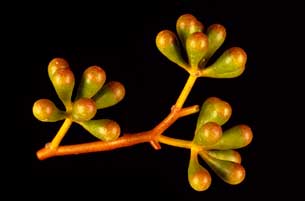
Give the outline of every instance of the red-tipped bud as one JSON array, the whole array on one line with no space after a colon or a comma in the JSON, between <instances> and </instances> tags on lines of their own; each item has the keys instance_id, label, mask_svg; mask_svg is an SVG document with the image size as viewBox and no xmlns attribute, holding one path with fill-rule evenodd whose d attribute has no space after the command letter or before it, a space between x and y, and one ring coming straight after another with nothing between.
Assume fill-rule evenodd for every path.
<instances>
[{"instance_id":1,"label":"red-tipped bud","mask_svg":"<svg viewBox=\"0 0 305 201\"><path fill-rule=\"evenodd\" d=\"M238 76L242 74L245 68L245 65L247 60L247 56L244 50L240 48L236 47L233 47L226 51L217 59L215 63L205 69L203 69L201 73L203 77L224 78L233 78Z\"/></svg>"},{"instance_id":2,"label":"red-tipped bud","mask_svg":"<svg viewBox=\"0 0 305 201\"><path fill-rule=\"evenodd\" d=\"M36 118L41 121L46 122L53 122L64 119L65 117L65 113L57 108L53 102L47 99L40 99L35 102L33 106L33 113Z\"/></svg>"},{"instance_id":3,"label":"red-tipped bud","mask_svg":"<svg viewBox=\"0 0 305 201\"><path fill-rule=\"evenodd\" d=\"M222 135L222 130L220 126L217 123L213 122L209 122L205 124L202 127L197 130L195 134L194 141L196 144L204 146L211 145L216 144L214 143L218 142Z\"/></svg>"},{"instance_id":4,"label":"red-tipped bud","mask_svg":"<svg viewBox=\"0 0 305 201\"><path fill-rule=\"evenodd\" d=\"M229 120L230 116L231 116L232 112L231 106L226 102L218 98L214 97L210 97L203 103L197 122L197 129L201 127L204 124L208 122L214 122L220 125L222 125Z\"/></svg>"},{"instance_id":5,"label":"red-tipped bud","mask_svg":"<svg viewBox=\"0 0 305 201\"><path fill-rule=\"evenodd\" d=\"M120 126L114 121L107 119L102 119L100 120L92 120L85 122L81 123L81 125L93 135L101 140L106 141L110 141L114 140L118 138L120 134Z\"/></svg>"},{"instance_id":6,"label":"red-tipped bud","mask_svg":"<svg viewBox=\"0 0 305 201\"><path fill-rule=\"evenodd\" d=\"M93 118L95 115L97 111L96 105L94 101L90 99L86 98L81 98L79 99L73 103L72 112L72 119L75 121L80 122L87 121Z\"/></svg>"},{"instance_id":7,"label":"red-tipped bud","mask_svg":"<svg viewBox=\"0 0 305 201\"><path fill-rule=\"evenodd\" d=\"M103 86L102 89L92 98L94 99L96 103L97 109L101 109L104 108L109 107L116 104L122 100L124 98L125 94L125 89L123 85L120 82L112 81Z\"/></svg>"},{"instance_id":8,"label":"red-tipped bud","mask_svg":"<svg viewBox=\"0 0 305 201\"><path fill-rule=\"evenodd\" d=\"M175 34L172 32L168 30L164 30L160 32L159 32L156 38L156 45L160 52L165 56L171 61L175 63L184 68L186 68L187 65L183 58L182 58L179 44L178 40Z\"/></svg>"},{"instance_id":9,"label":"red-tipped bud","mask_svg":"<svg viewBox=\"0 0 305 201\"><path fill-rule=\"evenodd\" d=\"M101 67L97 66L91 66L84 71L78 90L77 98L90 98L96 94L102 87L105 82L106 78L106 76L105 72Z\"/></svg>"},{"instance_id":10,"label":"red-tipped bud","mask_svg":"<svg viewBox=\"0 0 305 201\"><path fill-rule=\"evenodd\" d=\"M189 14L185 14L181 16L180 16L177 21L176 24L176 29L180 39L181 40L183 45L187 44L186 43L186 41L189 36L190 35L196 32L202 32L204 28L203 24L194 17L193 15Z\"/></svg>"}]
</instances>

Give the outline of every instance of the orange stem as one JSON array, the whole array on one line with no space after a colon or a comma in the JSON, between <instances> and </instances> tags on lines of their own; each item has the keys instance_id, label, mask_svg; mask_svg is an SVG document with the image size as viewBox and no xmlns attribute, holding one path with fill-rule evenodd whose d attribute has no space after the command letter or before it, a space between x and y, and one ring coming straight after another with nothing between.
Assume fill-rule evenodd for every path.
<instances>
[{"instance_id":1,"label":"orange stem","mask_svg":"<svg viewBox=\"0 0 305 201\"><path fill-rule=\"evenodd\" d=\"M161 134L179 118L188 115L192 114L199 111L198 104L190 107L184 108L179 108L173 107L169 115L154 128L152 130L133 134L126 134L116 140L107 142L101 141L92 142L73 145L68 145L60 146L56 149L51 149L47 146L39 150L37 154L38 159L43 160L51 157L58 156L78 154L94 152L113 150L118 148L125 147L147 142L151 143L155 149L160 149L159 141L158 139Z\"/></svg>"},{"instance_id":2,"label":"orange stem","mask_svg":"<svg viewBox=\"0 0 305 201\"><path fill-rule=\"evenodd\" d=\"M122 137L121 137L114 141L104 142L106 141L99 141L87 143L78 144L74 145L68 145L60 146L55 150L47 147L40 149L37 153L37 157L41 160L56 156L71 155L75 154L88 153L95 152L112 150L118 148L130 146L141 143L148 142L150 141L150 136L149 132L140 132L142 133L132 134L127 134Z\"/></svg>"}]
</instances>

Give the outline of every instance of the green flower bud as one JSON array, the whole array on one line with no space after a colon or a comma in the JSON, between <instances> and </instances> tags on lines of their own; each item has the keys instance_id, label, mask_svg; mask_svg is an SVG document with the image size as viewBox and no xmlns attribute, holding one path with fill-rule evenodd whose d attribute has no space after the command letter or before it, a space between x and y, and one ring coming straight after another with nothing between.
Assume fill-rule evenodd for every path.
<instances>
[{"instance_id":1,"label":"green flower bud","mask_svg":"<svg viewBox=\"0 0 305 201\"><path fill-rule=\"evenodd\" d=\"M241 157L239 153L237 151L233 150L208 150L207 153L212 157L220 160L224 160L233 162L238 163L240 164L241 162Z\"/></svg>"},{"instance_id":2,"label":"green flower bud","mask_svg":"<svg viewBox=\"0 0 305 201\"><path fill-rule=\"evenodd\" d=\"M193 142L199 145L205 146L208 145L212 145L216 143L221 138L222 134L222 130L220 126L217 123L213 122L209 122L205 124L200 128L196 131L195 136Z\"/></svg>"},{"instance_id":3,"label":"green flower bud","mask_svg":"<svg viewBox=\"0 0 305 201\"><path fill-rule=\"evenodd\" d=\"M204 28L204 27L201 22L196 19L193 15L189 14L184 14L178 18L176 25L176 29L179 37L182 42L183 45L186 46L186 41L189 36L190 35L196 32L202 32Z\"/></svg>"},{"instance_id":4,"label":"green flower bud","mask_svg":"<svg viewBox=\"0 0 305 201\"><path fill-rule=\"evenodd\" d=\"M99 120L91 120L86 122L82 122L81 125L88 131L93 135L99 139L105 141L110 141L115 140L119 137L120 133L120 127L115 121L107 119L103 119Z\"/></svg>"},{"instance_id":5,"label":"green flower bud","mask_svg":"<svg viewBox=\"0 0 305 201\"><path fill-rule=\"evenodd\" d=\"M220 126L227 122L231 115L232 111L231 106L226 102L218 98L214 97L209 97L203 104L197 121L197 125L196 130L200 128L204 124L208 122L214 122L220 125Z\"/></svg>"},{"instance_id":6,"label":"green flower bud","mask_svg":"<svg viewBox=\"0 0 305 201\"><path fill-rule=\"evenodd\" d=\"M125 89L123 85L120 82L112 81L103 86L102 89L92 98L94 99L96 103L97 109L101 109L104 108L109 107L116 104L122 100L124 98L125 94Z\"/></svg>"},{"instance_id":7,"label":"green flower bud","mask_svg":"<svg viewBox=\"0 0 305 201\"><path fill-rule=\"evenodd\" d=\"M201 73L202 77L223 78L231 78L236 77L242 74L245 68L246 60L247 60L247 56L243 49L237 47L233 47L226 51L217 59L215 63L208 67L202 70Z\"/></svg>"},{"instance_id":8,"label":"green flower bud","mask_svg":"<svg viewBox=\"0 0 305 201\"><path fill-rule=\"evenodd\" d=\"M209 47L207 54L207 59L211 57L223 43L226 37L226 31L224 27L222 25L218 24L214 24L210 26L209 26L207 31L207 35L208 39Z\"/></svg>"},{"instance_id":9,"label":"green flower bud","mask_svg":"<svg viewBox=\"0 0 305 201\"><path fill-rule=\"evenodd\" d=\"M242 165L230 161L220 160L212 157L203 152L199 152L200 155L205 161L214 171L221 179L228 183L233 185L241 183L244 180L245 176L245 170Z\"/></svg>"},{"instance_id":10,"label":"green flower bud","mask_svg":"<svg viewBox=\"0 0 305 201\"><path fill-rule=\"evenodd\" d=\"M200 165L197 158L197 154L192 154L191 152L191 157L189 162L188 173L188 179L189 183L194 190L199 191L203 191L208 189L211 183L211 177L209 173L205 168Z\"/></svg>"},{"instance_id":11,"label":"green flower bud","mask_svg":"<svg viewBox=\"0 0 305 201\"><path fill-rule=\"evenodd\" d=\"M208 39L206 35L201 32L196 32L192 34L188 36L188 37L186 40L186 49L189 61L189 64L193 67L198 68L199 63L203 60L208 50Z\"/></svg>"},{"instance_id":12,"label":"green flower bud","mask_svg":"<svg viewBox=\"0 0 305 201\"><path fill-rule=\"evenodd\" d=\"M66 107L71 101L71 98L74 86L75 80L73 72L69 69L60 69L56 71L55 71L51 78L52 83L59 97Z\"/></svg>"},{"instance_id":13,"label":"green flower bud","mask_svg":"<svg viewBox=\"0 0 305 201\"><path fill-rule=\"evenodd\" d=\"M53 102L47 99L40 99L35 102L32 109L33 111L34 116L39 120L45 122L55 122L61 120L65 118L65 113L57 108Z\"/></svg>"},{"instance_id":14,"label":"green flower bud","mask_svg":"<svg viewBox=\"0 0 305 201\"><path fill-rule=\"evenodd\" d=\"M105 71L101 68L97 66L91 66L84 71L79 87L76 99L81 97L86 98L90 98L96 94L102 87L105 82L106 78L106 76Z\"/></svg>"},{"instance_id":15,"label":"green flower bud","mask_svg":"<svg viewBox=\"0 0 305 201\"><path fill-rule=\"evenodd\" d=\"M215 144L210 147L213 149L225 150L230 149L236 149L241 148L246 146L252 141L253 135L251 129L251 128L246 125L239 125L234 127L233 127L223 132L222 138Z\"/></svg>"},{"instance_id":16,"label":"green flower bud","mask_svg":"<svg viewBox=\"0 0 305 201\"><path fill-rule=\"evenodd\" d=\"M73 103L72 112L72 119L75 121L80 122L87 121L93 118L95 115L97 111L96 105L94 101L90 99L86 98L80 98Z\"/></svg>"},{"instance_id":17,"label":"green flower bud","mask_svg":"<svg viewBox=\"0 0 305 201\"><path fill-rule=\"evenodd\" d=\"M52 78L55 72L61 69L70 69L69 65L67 61L61 58L55 58L53 59L52 59L48 66L48 74L50 79L52 80Z\"/></svg>"},{"instance_id":18,"label":"green flower bud","mask_svg":"<svg viewBox=\"0 0 305 201\"><path fill-rule=\"evenodd\" d=\"M186 69L188 66L181 55L181 53L178 40L175 34L172 32L168 30L164 30L160 32L159 32L156 38L156 45L160 52L168 58L169 60Z\"/></svg>"}]
</instances>

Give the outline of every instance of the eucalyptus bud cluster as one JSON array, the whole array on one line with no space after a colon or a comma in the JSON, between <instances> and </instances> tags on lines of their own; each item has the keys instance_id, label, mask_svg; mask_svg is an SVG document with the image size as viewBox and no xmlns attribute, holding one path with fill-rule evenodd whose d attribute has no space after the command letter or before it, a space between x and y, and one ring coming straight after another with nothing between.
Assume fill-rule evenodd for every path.
<instances>
[{"instance_id":1,"label":"eucalyptus bud cluster","mask_svg":"<svg viewBox=\"0 0 305 201\"><path fill-rule=\"evenodd\" d=\"M36 101L33 106L33 115L39 120L45 122L53 122L65 119L66 118L71 118L73 122L80 124L82 126L93 135L98 138L105 141L109 141L117 139L120 134L120 126L115 121L108 119L93 120L94 117L98 109L103 109L115 105L123 99L125 95L125 87L119 82L115 81L111 81L105 84L106 78L106 73L100 66L94 66L88 67L83 73L74 102L71 100L75 83L75 79L67 61L61 58L55 58L48 64L48 71L49 77L59 98L66 107L66 111L59 110L51 100L45 99L41 99Z\"/></svg>"}]
</instances>

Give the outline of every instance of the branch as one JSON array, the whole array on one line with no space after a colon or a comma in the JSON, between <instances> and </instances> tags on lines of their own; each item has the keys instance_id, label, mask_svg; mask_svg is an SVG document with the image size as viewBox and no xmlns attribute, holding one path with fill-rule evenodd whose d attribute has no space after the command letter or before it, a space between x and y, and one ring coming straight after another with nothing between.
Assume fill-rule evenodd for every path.
<instances>
[{"instance_id":1,"label":"branch","mask_svg":"<svg viewBox=\"0 0 305 201\"><path fill-rule=\"evenodd\" d=\"M51 157L58 156L78 154L96 152L113 150L118 148L130 146L142 143L149 142L154 145L155 150L160 148L159 141L165 144L174 145L177 140L169 137L161 136L162 133L178 119L184 116L189 115L195 113L199 111L199 105L195 105L189 107L180 109L173 106L171 111L169 115L163 120L154 128L152 130L133 134L125 134L121 137L116 140L107 142L103 141L92 142L73 145L68 145L60 146L56 149L52 149L48 146L41 149L37 152L38 159L43 160ZM182 147L184 141L185 143L185 148L190 148L190 142L186 141L180 140L180 147Z\"/></svg>"}]
</instances>

